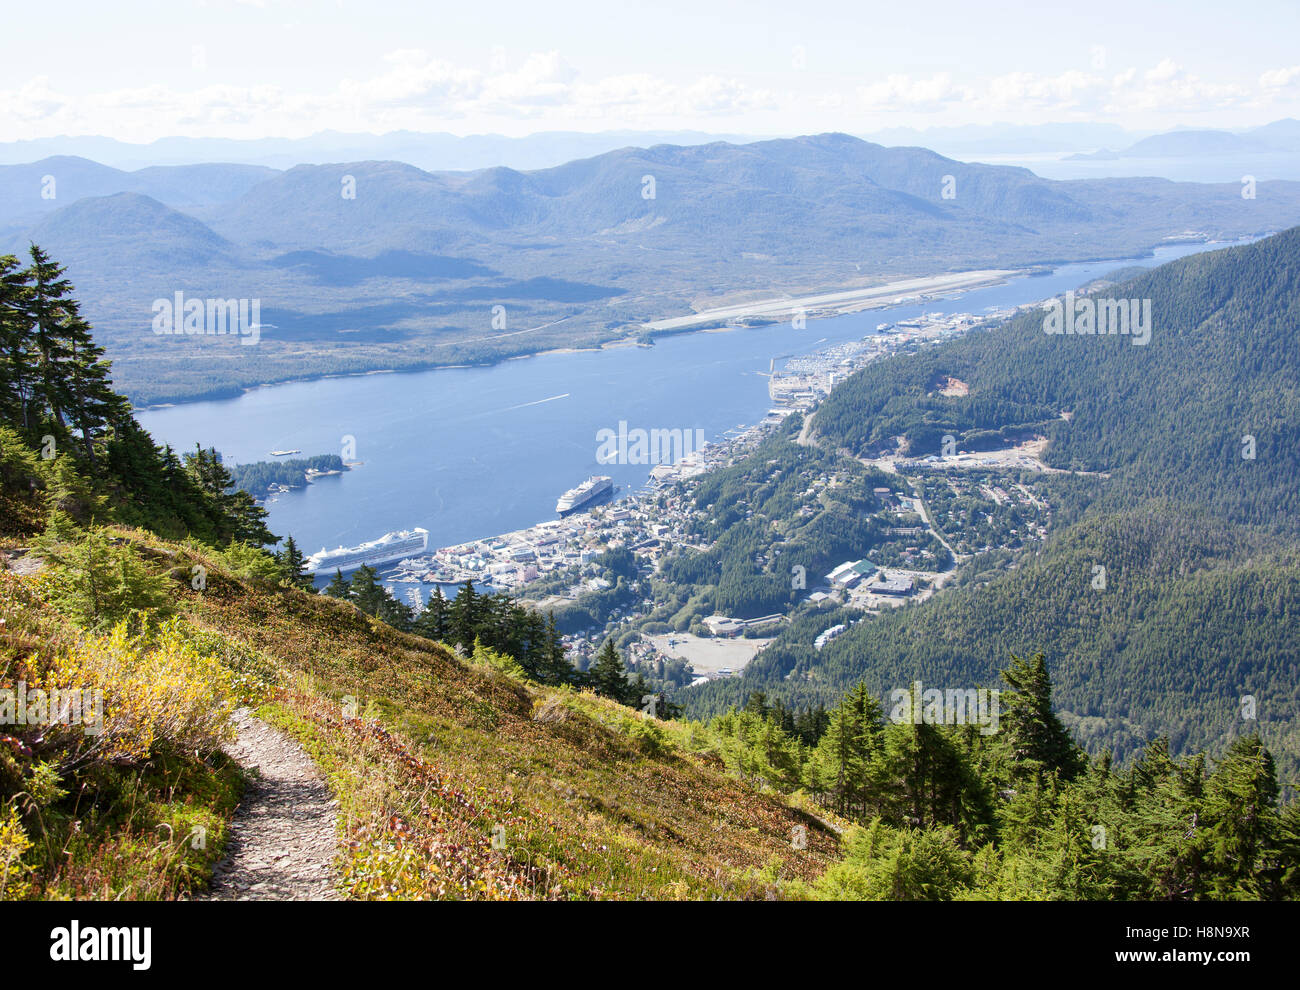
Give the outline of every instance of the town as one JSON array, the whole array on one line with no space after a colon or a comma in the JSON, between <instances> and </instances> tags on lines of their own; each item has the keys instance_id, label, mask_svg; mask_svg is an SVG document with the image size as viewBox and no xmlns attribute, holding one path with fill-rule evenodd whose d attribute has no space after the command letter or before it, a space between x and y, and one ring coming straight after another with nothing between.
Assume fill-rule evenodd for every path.
<instances>
[{"instance_id":1,"label":"town","mask_svg":"<svg viewBox=\"0 0 1300 990\"><path fill-rule=\"evenodd\" d=\"M466 582L519 596L538 609L566 617L564 641L572 659L582 665L611 634L621 636L632 666L681 664L691 683L738 674L790 619L784 612L745 618L720 614L692 617L681 630L663 622L681 611L656 600L650 585L665 559L684 550L707 552L712 544L699 535L700 517L692 486L711 472L740 463L792 413L811 414L837 382L873 361L936 343L984 324L984 319L967 314L930 314L877 327L877 333L789 360L781 371L768 372L771 409L757 425L733 431L650 470L645 487L612 502L520 530L438 549L426 556L405 559L383 575L390 594L406 584L409 603L420 608L428 584L453 588ZM884 458L863 463L896 476L895 484L872 489L883 540L867 557L845 560L825 574L798 574L791 578L802 609L845 608L870 616L937 593L964 558L997 548L1017 548L1045 536L1051 513L1045 497L1019 481L1022 471L1047 471L1032 444L993 453L959 451L921 458ZM848 483L834 471L810 475L798 516L812 516L822 495ZM614 549L628 552L634 564L625 584L633 592L617 595L603 556ZM848 627L839 624L818 636L818 650ZM998 311L986 319L1004 318L1012 311Z\"/></svg>"}]
</instances>

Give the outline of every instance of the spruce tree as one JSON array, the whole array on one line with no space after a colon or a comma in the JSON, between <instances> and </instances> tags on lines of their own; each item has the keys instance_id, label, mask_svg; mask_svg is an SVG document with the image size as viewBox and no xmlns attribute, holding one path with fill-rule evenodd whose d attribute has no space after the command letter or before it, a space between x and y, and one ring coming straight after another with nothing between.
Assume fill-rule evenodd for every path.
<instances>
[{"instance_id":1,"label":"spruce tree","mask_svg":"<svg viewBox=\"0 0 1300 990\"><path fill-rule=\"evenodd\" d=\"M277 538L265 527L266 510L256 504L255 498L246 491L235 489L233 476L221 461L221 455L213 448L204 449L196 444L195 452L185 455L184 463L189 476L217 509L220 526L219 538L224 543L248 543L260 546L277 542Z\"/></svg>"},{"instance_id":2,"label":"spruce tree","mask_svg":"<svg viewBox=\"0 0 1300 990\"><path fill-rule=\"evenodd\" d=\"M306 559L297 546L292 536L288 536L282 550L275 555L282 569L284 581L292 586L308 591L314 587L314 578L305 572Z\"/></svg>"},{"instance_id":3,"label":"spruce tree","mask_svg":"<svg viewBox=\"0 0 1300 990\"><path fill-rule=\"evenodd\" d=\"M60 437L67 436L66 421L71 397L62 376L62 365L72 359L72 351L65 330L65 323L70 318L71 283L63 277L64 270L36 245L32 245L30 251L32 263L26 272L29 288L26 311L32 361L34 365L33 399L37 421L30 425L37 429L50 428Z\"/></svg>"},{"instance_id":4,"label":"spruce tree","mask_svg":"<svg viewBox=\"0 0 1300 990\"><path fill-rule=\"evenodd\" d=\"M842 813L863 812L874 802L875 794L871 782L875 761L881 749L881 725L882 711L879 703L863 684L858 684L829 715L829 725L808 761L806 777L809 788L816 793L828 794L835 808Z\"/></svg>"},{"instance_id":5,"label":"spruce tree","mask_svg":"<svg viewBox=\"0 0 1300 990\"><path fill-rule=\"evenodd\" d=\"M550 612L547 618L545 630L545 661L543 669L545 683L559 685L572 682L575 674L573 666L568 660L561 636L555 622L554 613Z\"/></svg>"},{"instance_id":6,"label":"spruce tree","mask_svg":"<svg viewBox=\"0 0 1300 990\"><path fill-rule=\"evenodd\" d=\"M457 646L467 653L472 650L476 639L479 635L483 607L480 603L480 597L475 590L472 581L466 580L449 606L449 629L452 645Z\"/></svg>"},{"instance_id":7,"label":"spruce tree","mask_svg":"<svg viewBox=\"0 0 1300 990\"><path fill-rule=\"evenodd\" d=\"M353 572L349 584L349 598L365 613L372 616L377 616L387 594L379 582L376 569L368 565L362 565Z\"/></svg>"},{"instance_id":8,"label":"spruce tree","mask_svg":"<svg viewBox=\"0 0 1300 990\"><path fill-rule=\"evenodd\" d=\"M1013 690L999 696L1002 728L1009 742L1013 776L1056 772L1065 780L1071 779L1083 769L1085 762L1080 751L1053 710L1051 704L1051 682L1043 653L1039 653L1029 660L1021 660L1012 654L1010 667L1002 672L1002 677Z\"/></svg>"},{"instance_id":9,"label":"spruce tree","mask_svg":"<svg viewBox=\"0 0 1300 990\"><path fill-rule=\"evenodd\" d=\"M1206 784L1202 818L1198 823L1205 852L1205 864L1210 877L1207 896L1217 900L1240 899L1259 899L1261 895L1260 873L1276 824L1276 801L1279 789L1272 756L1257 734L1234 741Z\"/></svg>"},{"instance_id":10,"label":"spruce tree","mask_svg":"<svg viewBox=\"0 0 1300 990\"><path fill-rule=\"evenodd\" d=\"M448 640L449 631L448 604L440 588L435 586L426 604L414 620L412 630L418 635L439 642Z\"/></svg>"},{"instance_id":11,"label":"spruce tree","mask_svg":"<svg viewBox=\"0 0 1300 990\"><path fill-rule=\"evenodd\" d=\"M336 569L336 573L329 583L323 591L324 594L338 599L350 600L350 585L343 577L341 569Z\"/></svg>"},{"instance_id":12,"label":"spruce tree","mask_svg":"<svg viewBox=\"0 0 1300 990\"><path fill-rule=\"evenodd\" d=\"M588 673L590 685L598 694L619 701L625 701L628 696L628 683L625 677L625 669L624 664L615 647L612 639L607 639Z\"/></svg>"},{"instance_id":13,"label":"spruce tree","mask_svg":"<svg viewBox=\"0 0 1300 990\"><path fill-rule=\"evenodd\" d=\"M17 258L12 255L0 256L0 418L22 432L26 440L31 441L29 415L32 392L32 366L27 354L27 278Z\"/></svg>"}]
</instances>

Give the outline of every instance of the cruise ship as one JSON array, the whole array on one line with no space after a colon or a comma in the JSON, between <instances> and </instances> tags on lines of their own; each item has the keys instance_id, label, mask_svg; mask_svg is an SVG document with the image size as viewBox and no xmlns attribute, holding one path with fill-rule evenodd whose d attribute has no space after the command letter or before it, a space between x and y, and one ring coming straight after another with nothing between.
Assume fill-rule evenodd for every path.
<instances>
[{"instance_id":1,"label":"cruise ship","mask_svg":"<svg viewBox=\"0 0 1300 990\"><path fill-rule=\"evenodd\" d=\"M606 476L593 476L578 486L564 493L557 502L556 511L563 516L578 510L613 492L614 488L611 477Z\"/></svg>"},{"instance_id":2,"label":"cruise ship","mask_svg":"<svg viewBox=\"0 0 1300 990\"><path fill-rule=\"evenodd\" d=\"M428 530L417 528L389 533L377 539L351 548L339 547L333 550L322 549L305 560L306 573L330 572L335 570L350 571L365 565L375 566L425 554L428 542Z\"/></svg>"}]
</instances>

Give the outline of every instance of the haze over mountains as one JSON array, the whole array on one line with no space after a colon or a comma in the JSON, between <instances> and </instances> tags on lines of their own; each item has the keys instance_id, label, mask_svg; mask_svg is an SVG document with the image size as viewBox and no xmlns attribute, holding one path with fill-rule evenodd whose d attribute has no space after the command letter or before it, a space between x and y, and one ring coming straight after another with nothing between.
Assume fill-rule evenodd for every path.
<instances>
[{"instance_id":1,"label":"haze over mountains","mask_svg":"<svg viewBox=\"0 0 1300 990\"><path fill-rule=\"evenodd\" d=\"M369 160L399 161L427 170L473 170L501 166L523 170L543 169L625 148L669 144L687 146L720 142L744 144L786 136L688 131L612 130L596 132L546 131L515 138L497 134L460 135L401 131L373 134L326 131L300 138L261 138L249 139L166 137L147 143L132 143L101 136L60 136L0 143L0 165L24 164L52 157L82 157L126 171L161 165L232 163L287 169L297 165ZM1238 131L1177 128L1167 132L1138 131L1107 123L1070 122L1038 124L993 123L922 128L898 127L857 135L868 141L888 146L924 147L961 160L981 157L1054 153L1101 157L1140 157L1145 147L1151 155L1267 151L1300 151L1300 122L1289 118Z\"/></svg>"},{"instance_id":2,"label":"haze over mountains","mask_svg":"<svg viewBox=\"0 0 1300 990\"><path fill-rule=\"evenodd\" d=\"M1261 182L1256 199L1243 199L1236 184L1202 185L1152 179L1046 180L1023 168L964 164L920 148L886 148L838 133L750 143L627 148L533 172L498 167L469 172L429 172L391 160L297 166L283 172L247 165L165 166L126 172L73 157L0 167L0 249L18 251L35 240L64 262L115 365L115 380L138 402L164 401L309 375L481 361L544 349L637 338L643 323L724 302L878 283L897 277L982 268L1017 268L1071 260L1133 256L1170 239L1239 237L1300 223L1300 183ZM153 301L179 291L191 296L259 299L266 328L259 347L245 349L229 338L157 338L150 329ZM506 324L494 323L494 306L505 306ZM42 198L49 176L55 198Z\"/></svg>"},{"instance_id":3,"label":"haze over mountains","mask_svg":"<svg viewBox=\"0 0 1300 990\"><path fill-rule=\"evenodd\" d=\"M665 131L610 130L597 132L547 131L516 138L493 134L460 136L448 133L395 131L377 135L328 131L301 138L272 138L244 139L167 137L142 145L99 136L65 136L0 143L0 164L20 164L51 156L81 156L126 170L149 166L223 162L253 164L287 170L295 165L364 160L397 160L429 170L470 170L500 166L536 170L630 146L649 146L663 143L687 145L724 141L743 143L759 139L754 136L681 130Z\"/></svg>"},{"instance_id":4,"label":"haze over mountains","mask_svg":"<svg viewBox=\"0 0 1300 990\"><path fill-rule=\"evenodd\" d=\"M1283 119L1261 127L1242 132L1232 132L1224 130L1179 130L1147 137L1119 151L1111 151L1105 148L1092 153L1071 155L1070 159L1093 160L1111 160L1128 158L1179 157L1198 155L1259 154L1275 152L1300 152L1300 120Z\"/></svg>"}]
</instances>

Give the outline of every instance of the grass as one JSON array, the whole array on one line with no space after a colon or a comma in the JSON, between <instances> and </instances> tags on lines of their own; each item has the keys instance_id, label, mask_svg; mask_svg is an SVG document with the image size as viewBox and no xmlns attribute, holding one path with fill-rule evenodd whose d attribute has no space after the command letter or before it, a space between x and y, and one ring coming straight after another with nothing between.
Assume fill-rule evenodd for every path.
<instances>
[{"instance_id":1,"label":"grass","mask_svg":"<svg viewBox=\"0 0 1300 990\"><path fill-rule=\"evenodd\" d=\"M487 663L461 659L442 645L397 632L342 602L232 575L219 558L194 545L179 547L136 532L140 556L176 575L201 562L209 571L203 592L177 579L169 596L186 640L232 672L231 684L252 680L264 687L257 713L298 740L321 769L339 803L339 883L345 896L360 899L698 899L795 897L838 857L839 838L821 817L730 776L699 726L659 722L592 694L531 684ZM203 886L240 792L238 773L218 752L182 757L161 745L133 791L122 773L80 782L83 840L72 835L72 794L51 805L58 821L27 827L46 844L23 855L36 877L31 896L179 896ZM44 614L42 636L68 635L46 602L30 605ZM206 830L207 849L188 849L183 837L200 825ZM39 599L39 582L23 579L27 595ZM69 848L75 869L57 865ZM82 814L92 793L96 815ZM792 841L798 828L807 844Z\"/></svg>"},{"instance_id":2,"label":"grass","mask_svg":"<svg viewBox=\"0 0 1300 990\"><path fill-rule=\"evenodd\" d=\"M228 823L243 791L244 776L207 735L194 733L194 723L178 717L178 685L200 706L208 706L213 696L195 666L159 666L159 657L169 657L156 639L119 640L87 634L69 625L47 599L54 585L43 577L18 577L0 571L0 687L56 685L69 673L105 691L104 718L99 735L86 734L81 726L0 725L0 897L60 899L172 899L203 891L224 848ZM148 669L158 675L167 692L143 691L133 671Z\"/></svg>"}]
</instances>

